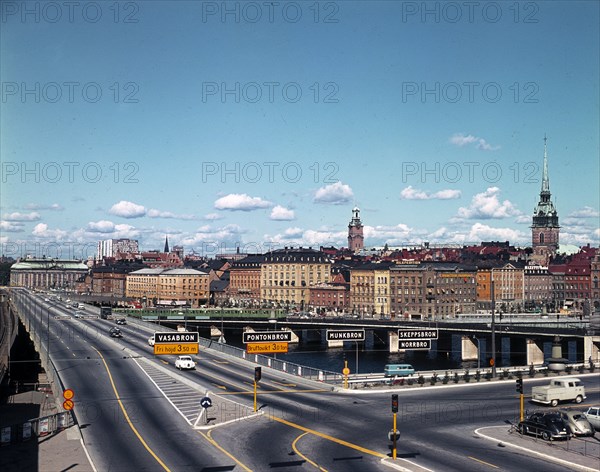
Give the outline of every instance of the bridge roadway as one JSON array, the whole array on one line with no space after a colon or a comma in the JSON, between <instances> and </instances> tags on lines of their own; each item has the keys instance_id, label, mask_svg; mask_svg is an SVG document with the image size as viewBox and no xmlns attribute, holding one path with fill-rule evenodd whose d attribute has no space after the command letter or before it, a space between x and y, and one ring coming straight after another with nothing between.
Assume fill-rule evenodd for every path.
<instances>
[{"instance_id":1,"label":"bridge roadway","mask_svg":"<svg viewBox=\"0 0 600 472\"><path fill-rule=\"evenodd\" d=\"M252 384L254 365L204 350L196 357L198 369L180 373L173 368L173 356L154 357L146 341L152 330L138 325L124 325L122 339L109 339L108 330L113 324L111 320L75 319L61 306L52 306L21 291L13 291L14 303L20 307L20 315L31 332L42 331L40 338L49 340L50 357L65 385L75 390L75 412L90 455L98 471L159 470L187 471L266 470L333 470L354 471L388 470L381 461L390 462L387 433L391 426L390 391L361 392L337 391L263 368L263 379L259 383L258 405L261 415L247 414L252 405ZM489 469L563 471L565 466L542 457L498 446L497 442L484 440L473 433L478 428L503 425L517 416L518 402L512 382L447 388L395 390L400 396L398 423L402 435L395 465L407 470L477 471ZM209 415L213 424L211 430L194 430L190 424L190 405L175 401L188 394L184 386L203 393L209 390L216 403L234 401ZM599 403L599 378L586 379L589 403ZM156 371L151 375L139 366L143 364Z\"/></svg>"}]
</instances>

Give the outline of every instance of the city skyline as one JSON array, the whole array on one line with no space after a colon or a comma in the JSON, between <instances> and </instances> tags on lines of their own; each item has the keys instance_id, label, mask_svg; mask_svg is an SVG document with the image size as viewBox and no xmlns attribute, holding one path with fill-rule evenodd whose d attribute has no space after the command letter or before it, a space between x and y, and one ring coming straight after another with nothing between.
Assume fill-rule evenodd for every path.
<instances>
[{"instance_id":1,"label":"city skyline","mask_svg":"<svg viewBox=\"0 0 600 472\"><path fill-rule=\"evenodd\" d=\"M2 110L0 151L2 155L0 241L3 255L17 257L49 247L95 246L98 240L128 238L139 240L141 249L162 249L167 234L171 243L199 253L233 252L239 246L253 253L286 246L347 246L348 227L354 206L360 207L365 247L411 244L475 244L496 239L520 246L531 246L532 215L540 194L545 135L547 139L550 191L560 219L560 245L600 245L599 88L599 4L592 2L519 2L469 9L457 3L452 9L439 2L333 2L284 4L280 10L234 2L227 14L218 2L127 2L95 19L90 11L57 11L41 8L37 14L2 10Z\"/></svg>"}]
</instances>

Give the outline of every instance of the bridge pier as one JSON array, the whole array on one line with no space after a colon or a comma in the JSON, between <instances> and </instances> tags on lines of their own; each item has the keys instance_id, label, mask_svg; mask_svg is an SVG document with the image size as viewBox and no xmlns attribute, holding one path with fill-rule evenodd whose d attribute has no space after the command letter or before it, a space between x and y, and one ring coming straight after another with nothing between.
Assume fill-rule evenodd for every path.
<instances>
[{"instance_id":1,"label":"bridge pier","mask_svg":"<svg viewBox=\"0 0 600 472\"><path fill-rule=\"evenodd\" d=\"M397 331L388 331L389 348L389 352L392 353L398 353L399 351L399 339Z\"/></svg>"},{"instance_id":2,"label":"bridge pier","mask_svg":"<svg viewBox=\"0 0 600 472\"><path fill-rule=\"evenodd\" d=\"M595 365L600 365L600 336L584 336L584 362L587 362L591 358Z\"/></svg>"},{"instance_id":3,"label":"bridge pier","mask_svg":"<svg viewBox=\"0 0 600 472\"><path fill-rule=\"evenodd\" d=\"M320 329L301 329L301 337L305 343L321 343L323 339L323 334L324 330Z\"/></svg>"},{"instance_id":4,"label":"bridge pier","mask_svg":"<svg viewBox=\"0 0 600 472\"><path fill-rule=\"evenodd\" d=\"M468 336L462 336L461 341L461 357L462 361L469 361L478 360L480 356L479 348L474 341L472 337Z\"/></svg>"},{"instance_id":5,"label":"bridge pier","mask_svg":"<svg viewBox=\"0 0 600 472\"><path fill-rule=\"evenodd\" d=\"M541 344L536 340L531 338L526 338L526 365L542 365L544 362L543 341Z\"/></svg>"}]
</instances>

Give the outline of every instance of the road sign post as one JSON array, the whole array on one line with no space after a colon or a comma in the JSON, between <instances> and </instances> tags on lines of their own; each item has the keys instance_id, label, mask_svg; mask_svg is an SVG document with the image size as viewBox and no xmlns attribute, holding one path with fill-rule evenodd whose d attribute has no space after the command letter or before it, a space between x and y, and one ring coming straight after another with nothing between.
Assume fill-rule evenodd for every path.
<instances>
[{"instance_id":1,"label":"road sign post","mask_svg":"<svg viewBox=\"0 0 600 472\"><path fill-rule=\"evenodd\" d=\"M258 411L257 410L257 385L259 381L260 381L262 376L262 372L261 367L255 367L254 380L254 412Z\"/></svg>"},{"instance_id":2,"label":"road sign post","mask_svg":"<svg viewBox=\"0 0 600 472\"><path fill-rule=\"evenodd\" d=\"M63 408L68 411L73 409L74 407L74 401L72 400L74 396L74 391L71 389L67 389L63 391L63 398L65 399L63 403Z\"/></svg>"},{"instance_id":3,"label":"road sign post","mask_svg":"<svg viewBox=\"0 0 600 472\"><path fill-rule=\"evenodd\" d=\"M393 460L396 460L397 454L397 438L398 434L397 427L397 423L398 401L398 395L393 393L392 398L392 402L393 424L393 428L391 432L393 444L392 445L392 456Z\"/></svg>"},{"instance_id":4,"label":"road sign post","mask_svg":"<svg viewBox=\"0 0 600 472\"><path fill-rule=\"evenodd\" d=\"M326 333L327 341L354 341L356 349L356 361L355 370L358 374L358 364L359 360L358 347L358 342L365 341L366 337L365 330L363 329L351 329L347 330L327 330Z\"/></svg>"}]
</instances>

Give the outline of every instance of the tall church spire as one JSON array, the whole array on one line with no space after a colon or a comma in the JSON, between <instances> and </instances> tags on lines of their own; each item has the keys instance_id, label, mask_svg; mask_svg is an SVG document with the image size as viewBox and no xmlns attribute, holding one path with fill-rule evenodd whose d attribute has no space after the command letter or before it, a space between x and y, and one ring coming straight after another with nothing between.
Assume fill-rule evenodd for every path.
<instances>
[{"instance_id":1,"label":"tall church spire","mask_svg":"<svg viewBox=\"0 0 600 472\"><path fill-rule=\"evenodd\" d=\"M543 166L542 183L542 187L541 191L544 192L550 193L549 182L548 172L547 149L547 138L545 134L544 139L544 153Z\"/></svg>"},{"instance_id":2,"label":"tall church spire","mask_svg":"<svg viewBox=\"0 0 600 472\"><path fill-rule=\"evenodd\" d=\"M169 247L168 241L168 237L166 234L165 238L164 253L168 253L170 252Z\"/></svg>"},{"instance_id":3,"label":"tall church spire","mask_svg":"<svg viewBox=\"0 0 600 472\"><path fill-rule=\"evenodd\" d=\"M544 135L544 155L543 162L542 183L539 200L534 210L532 221L532 244L533 252L532 259L537 262L547 264L550 258L554 256L558 250L559 240L559 232L560 228L559 223L558 214L551 200L551 194L549 185L548 168L547 143L547 137Z\"/></svg>"}]
</instances>

